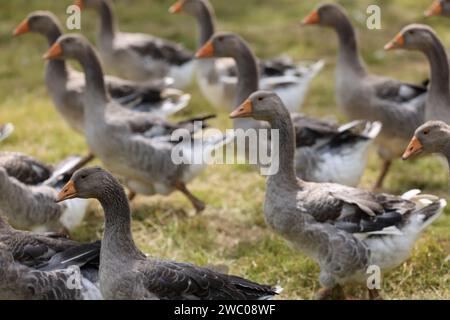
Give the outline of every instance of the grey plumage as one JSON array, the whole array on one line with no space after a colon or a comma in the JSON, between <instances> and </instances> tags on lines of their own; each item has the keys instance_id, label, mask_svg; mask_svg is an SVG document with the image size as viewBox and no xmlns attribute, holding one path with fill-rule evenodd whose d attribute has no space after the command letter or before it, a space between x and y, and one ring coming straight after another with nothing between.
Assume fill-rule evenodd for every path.
<instances>
[{"instance_id":1,"label":"grey plumage","mask_svg":"<svg viewBox=\"0 0 450 320\"><path fill-rule=\"evenodd\" d=\"M330 288L353 281L365 283L366 277L366 270L369 265L377 265L384 271L396 267L409 257L415 241L423 230L427 226L439 216L446 204L445 200L429 195L420 195L420 191L414 189L400 197L386 194L380 194L336 184L307 182L296 178L294 171L294 158L295 138L293 126L288 112L276 94L260 91L248 97L252 107L252 117L259 119L264 118L269 121L273 129L278 129L283 143L280 144L280 170L268 178L264 210L267 223L278 233L289 241L297 248L316 260L321 268L320 281L323 287Z\"/></svg>"},{"instance_id":2,"label":"grey plumage","mask_svg":"<svg viewBox=\"0 0 450 320\"><path fill-rule=\"evenodd\" d=\"M189 192L185 185L198 175L206 166L206 162L194 163L190 159L184 158L177 163L172 159L174 148L184 149L182 157L190 153L209 156L214 149L222 147L229 139L225 135L217 133L220 138L215 145L210 145L205 148L193 150L191 143L179 144L180 136L189 141L191 134L205 126L202 121L200 126L194 121L207 119L212 116L202 117L174 124L159 118L147 118L138 113L126 110L110 99L105 89L102 70L99 60L91 46L85 38L75 35L67 35L60 38L57 43L63 47L63 57L67 59L77 59L81 64L85 72L87 87L85 96L86 138L89 147L104 164L110 170L119 176L123 177L128 187L136 193L151 195L157 193L166 195L175 190L183 192L193 204L198 211L204 210L204 205ZM203 146L208 145L207 141L200 137L197 141ZM180 134L174 140L170 137L175 131Z\"/></svg>"},{"instance_id":3,"label":"grey plumage","mask_svg":"<svg viewBox=\"0 0 450 320\"><path fill-rule=\"evenodd\" d=\"M105 76L105 81L106 87L111 97L119 102L125 107L159 116L167 116L180 110L186 106L191 97L178 90L172 89L166 89L166 80L158 79L150 83L138 83L112 76ZM55 60L48 63L45 70L45 80L47 88L54 102L56 109L73 129L80 133L84 132L83 94L85 90L85 83L83 74L73 69L62 60ZM56 16L50 12L46 11L36 11L29 14L23 22L27 23L30 31L38 33L46 37L50 46L63 34L62 29Z\"/></svg>"},{"instance_id":4,"label":"grey plumage","mask_svg":"<svg viewBox=\"0 0 450 320\"><path fill-rule=\"evenodd\" d=\"M340 47L336 71L336 96L338 104L347 117L353 120L361 119L381 122L383 126L381 133L376 142L379 148L379 153L385 162L384 168L375 186L380 188L392 160L400 156L399 152L417 127L425 120L425 106L427 87L406 83L386 77L369 74L366 70L364 63L359 55L355 31L343 8L338 5L328 3L319 6L315 11L318 17L317 23L322 26L329 27L335 30L339 39Z\"/></svg>"},{"instance_id":5,"label":"grey plumage","mask_svg":"<svg viewBox=\"0 0 450 320\"><path fill-rule=\"evenodd\" d=\"M181 45L177 43L146 34L120 32L115 24L114 16L111 4L108 0L83 0L79 2L83 7L92 8L97 12L100 18L100 26L98 36L97 43L102 59L107 66L112 69L118 74L125 78L138 81L147 81L155 78L159 78L168 76L174 78L174 87L179 88L184 87L190 83L192 77L193 67L192 53Z\"/></svg>"},{"instance_id":6,"label":"grey plumage","mask_svg":"<svg viewBox=\"0 0 450 320\"><path fill-rule=\"evenodd\" d=\"M239 277L222 274L211 270L190 264L158 259L153 257L147 258L136 246L132 238L130 208L124 190L118 182L112 175L100 168L96 167L79 170L71 179L72 188L61 192L60 197L61 201L66 197L97 198L105 211L105 230L101 246L100 269L100 285L103 296L107 299L248 299L265 298L276 295L279 290L267 285L262 285Z\"/></svg>"}]
</instances>

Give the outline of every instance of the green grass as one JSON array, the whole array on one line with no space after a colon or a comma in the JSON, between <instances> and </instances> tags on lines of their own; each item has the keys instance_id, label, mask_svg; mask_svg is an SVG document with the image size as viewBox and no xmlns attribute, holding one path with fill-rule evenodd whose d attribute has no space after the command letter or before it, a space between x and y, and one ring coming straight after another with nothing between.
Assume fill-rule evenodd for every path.
<instances>
[{"instance_id":1,"label":"green grass","mask_svg":"<svg viewBox=\"0 0 450 320\"><path fill-rule=\"evenodd\" d=\"M194 216L190 205L182 195L175 193L168 197L138 197L133 204L133 230L135 239L142 250L156 256L201 264L228 265L231 272L265 283L280 283L285 289L280 299L311 299L318 286L318 266L303 255L289 248L281 238L273 234L265 225L262 210L265 188L264 179L246 166L211 166L190 188L209 205L202 215ZM11 38L11 31L31 10L50 9L61 18L65 18L65 8L71 1L37 0L2 1L0 8L0 122L14 122L17 131L2 146L2 150L15 150L27 153L47 161L54 162L73 153L86 153L86 146L82 137L72 132L55 111L44 87L42 54L46 51L46 41L36 35L29 35L16 39ZM314 27L300 28L298 23L314 6L317 1L277 0L233 0L223 1L213 0L219 21L219 29L238 32L250 42L259 57L270 57L285 52L297 59L326 59L327 66L314 82L303 109L307 113L318 116L334 116L345 121L335 107L333 77L337 48L333 31ZM382 47L405 25L412 22L425 22L421 15L431 0L417 0L375 1L382 6L382 30L372 31L365 29L364 17L367 6L374 1L343 0L339 2L348 9L358 29L362 53L371 71L418 83L427 77L428 69L425 59L421 55L408 52L384 53ZM449 263L444 261L450 250L450 209L427 230L417 243L413 256L384 279L383 286L385 299L450 299ZM120 25L123 30L145 32L183 42L188 48L196 49L195 24L191 17L167 14L170 0L116 0L116 7ZM384 192L400 193L418 187L429 193L448 196L447 170L436 158L428 157L412 162L396 161L386 183ZM86 241L100 238L102 233L102 211L98 203L93 202L87 219L73 234L76 239ZM192 103L182 116L215 111L202 97L194 84L188 91L193 95ZM450 19L434 18L425 21L433 26L446 44L450 43ZM371 187L381 164L376 155L372 154L361 187ZM97 21L93 12L83 15L83 33L93 40ZM231 125L224 110L213 124L223 129ZM361 295L361 289L352 288L351 293Z\"/></svg>"}]
</instances>

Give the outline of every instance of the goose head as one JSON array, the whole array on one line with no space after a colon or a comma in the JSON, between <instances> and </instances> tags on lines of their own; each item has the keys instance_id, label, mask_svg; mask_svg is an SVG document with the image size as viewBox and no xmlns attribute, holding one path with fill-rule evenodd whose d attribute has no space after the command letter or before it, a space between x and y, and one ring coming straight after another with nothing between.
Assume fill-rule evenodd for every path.
<instances>
[{"instance_id":1,"label":"goose head","mask_svg":"<svg viewBox=\"0 0 450 320\"><path fill-rule=\"evenodd\" d=\"M405 160L415 155L419 154L423 152L428 153L443 153L447 150L449 150L450 142L450 127L445 123L441 121L429 121L417 128L414 135L404 153L402 157Z\"/></svg>"},{"instance_id":2,"label":"goose head","mask_svg":"<svg viewBox=\"0 0 450 320\"><path fill-rule=\"evenodd\" d=\"M278 95L272 92L266 91L257 91L249 96L247 100L246 100L239 106L230 114L230 118L246 118L250 117L259 120L266 121L270 121L281 114L288 114L288 110L284 107L282 102Z\"/></svg>"},{"instance_id":3,"label":"goose head","mask_svg":"<svg viewBox=\"0 0 450 320\"><path fill-rule=\"evenodd\" d=\"M86 8L100 8L100 7L105 0L75 0L73 4L77 6L82 10Z\"/></svg>"},{"instance_id":4,"label":"goose head","mask_svg":"<svg viewBox=\"0 0 450 320\"><path fill-rule=\"evenodd\" d=\"M315 9L307 16L302 20L302 25L313 25L315 24L323 26L336 28L339 22L343 20L347 20L346 14L345 14L343 9L339 5L330 3L320 5Z\"/></svg>"},{"instance_id":5,"label":"goose head","mask_svg":"<svg viewBox=\"0 0 450 320\"><path fill-rule=\"evenodd\" d=\"M180 0L175 3L169 8L169 12L173 14L176 13L185 13L193 16L197 16L202 11L205 6L211 10L212 10L212 8L209 2L205 0Z\"/></svg>"},{"instance_id":6,"label":"goose head","mask_svg":"<svg viewBox=\"0 0 450 320\"><path fill-rule=\"evenodd\" d=\"M107 193L112 183L117 184L115 178L109 173L99 167L90 167L81 169L75 172L68 183L62 188L57 197L57 202L75 198L82 198L87 199L91 198L100 199Z\"/></svg>"},{"instance_id":7,"label":"goose head","mask_svg":"<svg viewBox=\"0 0 450 320\"><path fill-rule=\"evenodd\" d=\"M54 33L55 31L60 33L61 27L56 16L52 13L48 11L34 11L27 16L15 29L13 32L13 36L19 36L31 32L39 33L43 35L48 35Z\"/></svg>"},{"instance_id":8,"label":"goose head","mask_svg":"<svg viewBox=\"0 0 450 320\"><path fill-rule=\"evenodd\" d=\"M47 60L52 59L79 59L86 52L90 45L86 39L83 36L74 34L69 34L59 37L58 39L48 50L44 55L43 58Z\"/></svg>"},{"instance_id":9,"label":"goose head","mask_svg":"<svg viewBox=\"0 0 450 320\"><path fill-rule=\"evenodd\" d=\"M405 27L399 32L395 38L385 45L384 49L387 50L397 49L416 50L422 51L428 47L433 45L437 37L433 29L428 26L420 24L412 24Z\"/></svg>"},{"instance_id":10,"label":"goose head","mask_svg":"<svg viewBox=\"0 0 450 320\"><path fill-rule=\"evenodd\" d=\"M450 15L450 0L435 0L425 12L424 15L427 17L440 15L449 17Z\"/></svg>"},{"instance_id":11,"label":"goose head","mask_svg":"<svg viewBox=\"0 0 450 320\"><path fill-rule=\"evenodd\" d=\"M197 52L195 56L199 59L201 58L222 57L233 57L241 50L241 46L244 41L238 35L231 33L217 33L201 48Z\"/></svg>"}]
</instances>

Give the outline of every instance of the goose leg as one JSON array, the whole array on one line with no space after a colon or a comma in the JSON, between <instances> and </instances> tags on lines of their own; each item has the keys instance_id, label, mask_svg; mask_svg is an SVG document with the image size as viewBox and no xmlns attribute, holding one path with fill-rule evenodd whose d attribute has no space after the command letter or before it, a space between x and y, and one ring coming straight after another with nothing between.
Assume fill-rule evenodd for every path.
<instances>
[{"instance_id":1,"label":"goose leg","mask_svg":"<svg viewBox=\"0 0 450 320\"><path fill-rule=\"evenodd\" d=\"M315 295L315 299L318 300L345 300L346 298L343 289L340 285L338 285L332 288L322 288L317 291Z\"/></svg>"},{"instance_id":2,"label":"goose leg","mask_svg":"<svg viewBox=\"0 0 450 320\"><path fill-rule=\"evenodd\" d=\"M374 289L368 289L369 299L372 300L383 300L383 299L380 294L379 291L380 290Z\"/></svg>"},{"instance_id":3,"label":"goose leg","mask_svg":"<svg viewBox=\"0 0 450 320\"><path fill-rule=\"evenodd\" d=\"M176 182L174 186L177 190L181 192L187 197L194 207L198 213L204 210L205 209L205 205L201 200L196 197L189 191L184 183L180 182Z\"/></svg>"},{"instance_id":4,"label":"goose leg","mask_svg":"<svg viewBox=\"0 0 450 320\"><path fill-rule=\"evenodd\" d=\"M379 189L382 187L384 180L387 174L392 163L393 162L389 160L385 160L381 171L376 183L375 184L373 188L374 190Z\"/></svg>"}]
</instances>

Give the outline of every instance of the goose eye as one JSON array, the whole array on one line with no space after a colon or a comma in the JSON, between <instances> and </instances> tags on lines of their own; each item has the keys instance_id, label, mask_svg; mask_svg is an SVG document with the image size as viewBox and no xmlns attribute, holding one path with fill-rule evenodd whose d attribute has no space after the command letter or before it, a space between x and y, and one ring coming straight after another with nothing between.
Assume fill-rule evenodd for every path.
<instances>
[{"instance_id":1,"label":"goose eye","mask_svg":"<svg viewBox=\"0 0 450 320\"><path fill-rule=\"evenodd\" d=\"M87 178L87 175L83 175L79 178L83 179Z\"/></svg>"},{"instance_id":2,"label":"goose eye","mask_svg":"<svg viewBox=\"0 0 450 320\"><path fill-rule=\"evenodd\" d=\"M423 133L425 135L427 135L429 132L428 128L427 130L424 130Z\"/></svg>"},{"instance_id":3,"label":"goose eye","mask_svg":"<svg viewBox=\"0 0 450 320\"><path fill-rule=\"evenodd\" d=\"M264 99L263 97L259 97L258 100L259 101L265 100Z\"/></svg>"}]
</instances>

